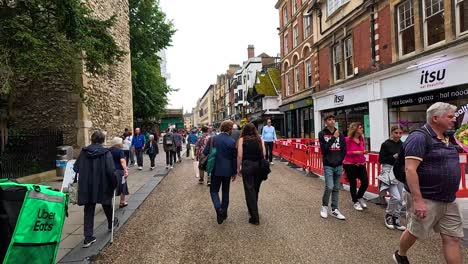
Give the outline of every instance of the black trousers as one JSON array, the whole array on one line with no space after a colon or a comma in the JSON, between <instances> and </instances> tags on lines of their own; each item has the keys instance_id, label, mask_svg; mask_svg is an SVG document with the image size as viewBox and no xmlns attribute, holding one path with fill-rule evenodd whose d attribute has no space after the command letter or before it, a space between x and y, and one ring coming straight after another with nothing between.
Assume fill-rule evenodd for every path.
<instances>
[{"instance_id":1,"label":"black trousers","mask_svg":"<svg viewBox=\"0 0 468 264\"><path fill-rule=\"evenodd\" d=\"M261 178L259 176L259 171L260 167L259 165L259 161L254 161L244 160L242 163L242 176L244 188L246 202L249 214L254 220L258 221L259 219L258 200L260 187L262 182Z\"/></svg>"},{"instance_id":2,"label":"black trousers","mask_svg":"<svg viewBox=\"0 0 468 264\"><path fill-rule=\"evenodd\" d=\"M90 239L92 236L93 238L94 220L95 210L96 204L85 204L84 209L84 235L86 239ZM102 207L108 221L108 227L109 229L112 225L112 208L111 204L107 205L102 204Z\"/></svg>"},{"instance_id":3,"label":"black trousers","mask_svg":"<svg viewBox=\"0 0 468 264\"><path fill-rule=\"evenodd\" d=\"M270 161L268 162L272 162L273 154L272 155L273 146L273 142L265 142L266 155L266 159Z\"/></svg>"},{"instance_id":4,"label":"black trousers","mask_svg":"<svg viewBox=\"0 0 468 264\"><path fill-rule=\"evenodd\" d=\"M344 164L343 167L345 171L350 184L350 191L352 200L354 203L358 202L358 199L361 199L367 190L368 186L368 179L366 167L364 165ZM360 185L359 189L356 193L357 185L357 179L359 179L361 184Z\"/></svg>"},{"instance_id":5,"label":"black trousers","mask_svg":"<svg viewBox=\"0 0 468 264\"><path fill-rule=\"evenodd\" d=\"M188 158L190 154L190 144L187 143L186 148L187 146L186 157Z\"/></svg>"},{"instance_id":6,"label":"black trousers","mask_svg":"<svg viewBox=\"0 0 468 264\"><path fill-rule=\"evenodd\" d=\"M156 154L149 154L150 162L151 163L150 167L155 167L155 162Z\"/></svg>"},{"instance_id":7,"label":"black trousers","mask_svg":"<svg viewBox=\"0 0 468 264\"><path fill-rule=\"evenodd\" d=\"M176 153L173 151L169 151L165 152L166 154L166 165L171 165L171 166L175 163L176 159Z\"/></svg>"},{"instance_id":8,"label":"black trousers","mask_svg":"<svg viewBox=\"0 0 468 264\"><path fill-rule=\"evenodd\" d=\"M214 176L214 174L211 178L210 193L214 207L217 211L217 209L221 209L223 210L225 214L227 214L229 203L229 195L230 189L231 177ZM222 200L220 200L219 195L219 191L221 187L222 189Z\"/></svg>"},{"instance_id":9,"label":"black trousers","mask_svg":"<svg viewBox=\"0 0 468 264\"><path fill-rule=\"evenodd\" d=\"M143 149L135 149L135 153L137 160L137 165L140 167L144 166L143 165Z\"/></svg>"},{"instance_id":10,"label":"black trousers","mask_svg":"<svg viewBox=\"0 0 468 264\"><path fill-rule=\"evenodd\" d=\"M129 164L130 154L130 150L124 150L124 153L127 167Z\"/></svg>"},{"instance_id":11,"label":"black trousers","mask_svg":"<svg viewBox=\"0 0 468 264\"><path fill-rule=\"evenodd\" d=\"M180 162L182 160L181 157L182 146L177 146L176 148L177 156Z\"/></svg>"}]
</instances>

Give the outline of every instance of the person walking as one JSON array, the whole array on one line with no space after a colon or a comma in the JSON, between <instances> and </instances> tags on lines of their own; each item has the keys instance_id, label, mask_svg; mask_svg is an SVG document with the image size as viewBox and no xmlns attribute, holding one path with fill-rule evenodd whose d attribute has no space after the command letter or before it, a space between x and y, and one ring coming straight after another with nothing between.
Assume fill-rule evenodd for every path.
<instances>
[{"instance_id":1,"label":"person walking","mask_svg":"<svg viewBox=\"0 0 468 264\"><path fill-rule=\"evenodd\" d=\"M389 139L382 143L379 154L379 162L382 166L380 175L379 176L379 192L385 194L387 191L391 196L386 209L385 219L384 217L386 227L390 229L395 229L403 231L407 228L400 223L400 214L402 206L402 196L403 184L396 179L393 170L393 166L402 147L402 143L401 138L403 131L399 125L391 126L391 135Z\"/></svg>"},{"instance_id":2,"label":"person walking","mask_svg":"<svg viewBox=\"0 0 468 264\"><path fill-rule=\"evenodd\" d=\"M158 142L155 140L155 136L153 134L149 136L149 138L148 142L146 142L144 149L144 151L148 154L150 161L150 170L153 170L155 167L155 159L156 157L159 152Z\"/></svg>"},{"instance_id":3,"label":"person walking","mask_svg":"<svg viewBox=\"0 0 468 264\"><path fill-rule=\"evenodd\" d=\"M142 170L143 168L143 150L145 143L145 137L144 135L140 133L140 128L136 128L135 131L135 136L134 136L132 141L132 145L131 145L134 149L137 160L138 170Z\"/></svg>"},{"instance_id":4,"label":"person walking","mask_svg":"<svg viewBox=\"0 0 468 264\"><path fill-rule=\"evenodd\" d=\"M112 227L112 201L115 189L116 189L118 182L115 172L115 167L112 155L110 151L102 145L105 140L105 135L100 131L95 131L91 137L91 144L82 149L73 167L74 172L79 174L78 183L80 187L78 190L78 205L84 206L84 239L83 248L89 247L97 240L93 235L94 225L94 216L96 204L101 204L107 219L109 231ZM114 226L118 226L118 218L115 217Z\"/></svg>"},{"instance_id":5,"label":"person walking","mask_svg":"<svg viewBox=\"0 0 468 264\"><path fill-rule=\"evenodd\" d=\"M233 126L233 130L231 136L236 142L236 145L241 135L241 131L239 129L237 124L234 124Z\"/></svg>"},{"instance_id":6,"label":"person walking","mask_svg":"<svg viewBox=\"0 0 468 264\"><path fill-rule=\"evenodd\" d=\"M196 156L198 161L200 161L203 157L203 152L210 138L208 134L208 128L207 126L203 126L201 130L202 134L198 139L198 140L196 144ZM204 171L201 169L199 169L199 184L203 184L204 182ZM210 186L211 182L211 176L207 174L207 185Z\"/></svg>"},{"instance_id":7,"label":"person walking","mask_svg":"<svg viewBox=\"0 0 468 264\"><path fill-rule=\"evenodd\" d=\"M242 131L237 146L237 170L240 177L242 177L243 181L246 203L250 217L249 222L254 225L260 225L258 205L259 192L262 181L261 172L261 163L266 154L265 145L256 128L252 123L248 123Z\"/></svg>"},{"instance_id":8,"label":"person walking","mask_svg":"<svg viewBox=\"0 0 468 264\"><path fill-rule=\"evenodd\" d=\"M129 166L127 167L133 167L135 164L135 150L133 146L131 144L133 141L133 135L132 131L129 131L128 134L128 140L130 141L129 162Z\"/></svg>"},{"instance_id":9,"label":"person walking","mask_svg":"<svg viewBox=\"0 0 468 264\"><path fill-rule=\"evenodd\" d=\"M364 195L368 187L368 179L366 167L366 159L364 155L366 153L363 133L363 125L358 122L354 122L349 125L348 137L345 138L346 148L346 155L343 163L343 167L350 184L350 191L353 203L354 203L354 209L361 211L365 208L367 208L367 205L363 198ZM360 179L360 186L358 192L356 192L357 186L357 179Z\"/></svg>"},{"instance_id":10,"label":"person walking","mask_svg":"<svg viewBox=\"0 0 468 264\"><path fill-rule=\"evenodd\" d=\"M462 264L461 247L461 240L464 236L462 224L462 218L456 198L461 179L461 172L459 164L459 156L456 148L444 134L448 130L453 128L456 121L456 106L441 102L437 102L430 106L426 112L427 123L419 130L410 134L403 145L406 178L404 199L407 207L406 215L407 219L407 228L403 233L400 239L399 249L394 253L393 258L396 264L409 264L407 256L408 251L418 239L427 239L433 232L440 233L444 258L448 264Z\"/></svg>"},{"instance_id":11,"label":"person walking","mask_svg":"<svg viewBox=\"0 0 468 264\"><path fill-rule=\"evenodd\" d=\"M234 140L230 136L233 126L233 122L228 120L221 123L221 133L211 138L209 143L206 146L203 152L205 156L209 156L211 149L211 144L216 150L215 164L212 172L211 173L211 182L210 191L213 204L216 211L217 219L218 224L222 224L224 220L226 220L228 216L229 196L231 179L235 181L237 174L237 151ZM222 199L220 202L219 191L222 185Z\"/></svg>"},{"instance_id":12,"label":"person walking","mask_svg":"<svg viewBox=\"0 0 468 264\"><path fill-rule=\"evenodd\" d=\"M129 136L129 132L126 132L123 136L123 146L122 148L124 152L126 163L128 165L129 165L131 144L131 140Z\"/></svg>"},{"instance_id":13,"label":"person walking","mask_svg":"<svg viewBox=\"0 0 468 264\"><path fill-rule=\"evenodd\" d=\"M195 154L195 149L197 142L198 138L197 134L195 130L192 130L188 137L188 143L190 147L190 155L192 159L193 160L194 160L196 155Z\"/></svg>"},{"instance_id":14,"label":"person walking","mask_svg":"<svg viewBox=\"0 0 468 264\"><path fill-rule=\"evenodd\" d=\"M176 149L176 145L174 141L174 135L171 128L169 131L164 135L163 140L163 148L166 154L166 169L173 169L173 166L175 162Z\"/></svg>"},{"instance_id":15,"label":"person walking","mask_svg":"<svg viewBox=\"0 0 468 264\"><path fill-rule=\"evenodd\" d=\"M122 151L123 143L122 139L118 137L114 137L111 143L111 148L109 149L112 155L114 163L116 169L116 173L118 184L116 195L120 197L120 208L126 207L128 204L126 201L126 195L129 194L127 182L128 175L128 170L124 152Z\"/></svg>"},{"instance_id":16,"label":"person walking","mask_svg":"<svg viewBox=\"0 0 468 264\"><path fill-rule=\"evenodd\" d=\"M173 134L174 136L174 141L176 146L177 162L179 162L179 164L182 160L181 155L183 140L183 138L180 132L177 132Z\"/></svg>"},{"instance_id":17,"label":"person walking","mask_svg":"<svg viewBox=\"0 0 468 264\"><path fill-rule=\"evenodd\" d=\"M267 152L267 158L272 166L274 163L272 162L273 156L272 152L273 150L273 145L277 140L275 127L271 125L273 123L272 122L269 118L267 121L267 126L264 126L262 130L262 139L265 143L265 147Z\"/></svg>"},{"instance_id":18,"label":"person walking","mask_svg":"<svg viewBox=\"0 0 468 264\"><path fill-rule=\"evenodd\" d=\"M331 215L340 220L345 220L345 218L338 209L339 193L341 185L340 181L342 176L343 167L343 163L346 153L346 148L345 137L339 130L335 128L335 115L329 115L324 118L326 126L319 134L319 141L321 150L323 157L323 163L325 179L325 188L322 200L322 205L320 214L322 218L328 218L330 196L331 194Z\"/></svg>"}]
</instances>

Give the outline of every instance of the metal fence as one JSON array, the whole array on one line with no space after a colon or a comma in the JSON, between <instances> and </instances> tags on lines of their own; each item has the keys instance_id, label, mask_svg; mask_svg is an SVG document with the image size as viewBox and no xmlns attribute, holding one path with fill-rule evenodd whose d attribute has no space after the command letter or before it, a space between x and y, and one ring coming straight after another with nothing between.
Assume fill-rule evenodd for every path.
<instances>
[{"instance_id":1,"label":"metal fence","mask_svg":"<svg viewBox=\"0 0 468 264\"><path fill-rule=\"evenodd\" d=\"M40 130L32 132L10 131L8 135L8 140L5 145L5 149L2 153L0 150L0 178L8 178L13 179L47 171L55 169L56 149L58 146L63 145L63 134L61 131L51 130Z\"/></svg>"}]
</instances>

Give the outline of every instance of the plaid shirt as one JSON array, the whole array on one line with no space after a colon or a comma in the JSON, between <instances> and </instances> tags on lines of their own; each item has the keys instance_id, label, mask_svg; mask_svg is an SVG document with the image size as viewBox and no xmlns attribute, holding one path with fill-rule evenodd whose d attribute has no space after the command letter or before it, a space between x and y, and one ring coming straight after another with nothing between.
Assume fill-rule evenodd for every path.
<instances>
[{"instance_id":1,"label":"plaid shirt","mask_svg":"<svg viewBox=\"0 0 468 264\"><path fill-rule=\"evenodd\" d=\"M196 145L196 154L197 158L199 158L205 148L205 147L208 142L210 138L211 137L207 134L209 133L203 133L202 136L198 138Z\"/></svg>"}]
</instances>

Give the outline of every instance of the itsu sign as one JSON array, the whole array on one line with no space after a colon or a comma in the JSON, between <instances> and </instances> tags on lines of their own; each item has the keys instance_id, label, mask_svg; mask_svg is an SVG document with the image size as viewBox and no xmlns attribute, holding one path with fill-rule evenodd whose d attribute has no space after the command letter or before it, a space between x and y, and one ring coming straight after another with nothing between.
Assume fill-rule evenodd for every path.
<instances>
[{"instance_id":1,"label":"itsu sign","mask_svg":"<svg viewBox=\"0 0 468 264\"><path fill-rule=\"evenodd\" d=\"M424 70L421 72L420 81L420 88L432 88L436 87L441 86L444 84L446 75L446 69L441 69L439 70L432 71L428 70Z\"/></svg>"},{"instance_id":2,"label":"itsu sign","mask_svg":"<svg viewBox=\"0 0 468 264\"><path fill-rule=\"evenodd\" d=\"M342 104L344 101L344 95L335 95L334 98L334 103L337 104Z\"/></svg>"}]
</instances>

